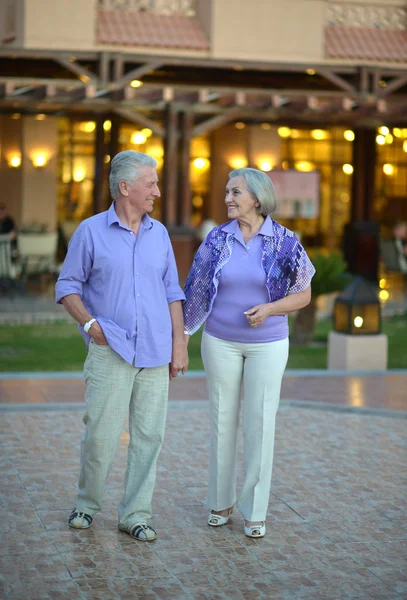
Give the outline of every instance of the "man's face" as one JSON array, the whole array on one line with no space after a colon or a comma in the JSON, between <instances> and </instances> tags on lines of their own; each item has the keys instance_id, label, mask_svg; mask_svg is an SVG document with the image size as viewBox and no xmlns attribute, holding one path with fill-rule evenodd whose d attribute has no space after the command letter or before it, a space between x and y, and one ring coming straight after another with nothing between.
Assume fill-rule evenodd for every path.
<instances>
[{"instance_id":1,"label":"man's face","mask_svg":"<svg viewBox=\"0 0 407 600\"><path fill-rule=\"evenodd\" d=\"M155 199L161 195L158 186L158 178L155 169L148 166L140 168L140 176L133 185L125 184L122 189L122 194L128 198L128 201L132 208L141 214L151 213L153 209Z\"/></svg>"}]
</instances>

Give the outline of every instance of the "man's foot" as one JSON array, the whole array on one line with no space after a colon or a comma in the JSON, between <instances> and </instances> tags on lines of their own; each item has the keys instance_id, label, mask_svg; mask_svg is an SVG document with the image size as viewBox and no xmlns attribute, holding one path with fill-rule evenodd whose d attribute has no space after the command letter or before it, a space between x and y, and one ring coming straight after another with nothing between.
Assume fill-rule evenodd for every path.
<instances>
[{"instance_id":1,"label":"man's foot","mask_svg":"<svg viewBox=\"0 0 407 600\"><path fill-rule=\"evenodd\" d=\"M208 518L208 525L215 527L227 524L229 520L230 516L233 512L233 506L229 508L221 511L211 511Z\"/></svg>"},{"instance_id":2,"label":"man's foot","mask_svg":"<svg viewBox=\"0 0 407 600\"><path fill-rule=\"evenodd\" d=\"M244 532L246 536L253 538L259 538L264 537L266 532L266 528L265 521L254 522L244 520Z\"/></svg>"},{"instance_id":3,"label":"man's foot","mask_svg":"<svg viewBox=\"0 0 407 600\"><path fill-rule=\"evenodd\" d=\"M77 508L74 508L69 518L68 525L73 528L85 529L90 527L94 518L90 515L78 510Z\"/></svg>"},{"instance_id":4,"label":"man's foot","mask_svg":"<svg viewBox=\"0 0 407 600\"><path fill-rule=\"evenodd\" d=\"M140 541L150 542L157 538L157 533L148 523L144 522L139 522L127 527L119 523L118 527L120 531L126 532L132 537Z\"/></svg>"}]
</instances>

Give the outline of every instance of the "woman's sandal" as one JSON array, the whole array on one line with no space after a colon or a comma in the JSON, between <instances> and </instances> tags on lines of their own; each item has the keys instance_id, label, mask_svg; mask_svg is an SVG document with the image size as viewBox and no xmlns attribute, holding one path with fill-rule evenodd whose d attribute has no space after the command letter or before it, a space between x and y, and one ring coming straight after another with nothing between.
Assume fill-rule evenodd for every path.
<instances>
[{"instance_id":1,"label":"woman's sandal","mask_svg":"<svg viewBox=\"0 0 407 600\"><path fill-rule=\"evenodd\" d=\"M224 525L228 523L230 516L233 512L233 506L228 509L226 509L228 512L227 516L216 514L212 512L209 514L208 521L208 525L213 526L211 527L216 527Z\"/></svg>"},{"instance_id":2,"label":"woman's sandal","mask_svg":"<svg viewBox=\"0 0 407 600\"><path fill-rule=\"evenodd\" d=\"M245 535L252 538L260 538L265 536L266 530L266 526L264 520L261 525L246 526L246 522L245 520L244 531Z\"/></svg>"}]
</instances>

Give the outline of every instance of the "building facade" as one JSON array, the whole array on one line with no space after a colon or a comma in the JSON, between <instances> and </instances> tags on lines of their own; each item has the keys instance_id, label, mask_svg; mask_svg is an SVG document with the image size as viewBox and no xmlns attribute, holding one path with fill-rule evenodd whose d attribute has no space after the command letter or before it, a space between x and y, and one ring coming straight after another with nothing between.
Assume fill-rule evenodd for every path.
<instances>
[{"instance_id":1,"label":"building facade","mask_svg":"<svg viewBox=\"0 0 407 600\"><path fill-rule=\"evenodd\" d=\"M6 206L22 230L60 230L67 241L80 220L109 207L108 175L110 158L120 150L132 148L156 156L163 195L153 213L169 228L183 277L189 266L195 245L193 232L205 218L221 222L226 218L223 197L228 171L241 166L261 168L277 180L285 170L289 187L299 173L318 173L318 194L314 208L302 210L300 200L294 197L292 209L285 208L275 218L299 232L309 245L339 249L345 223L376 219L386 227L407 216L407 2L399 0L180 0L32 0L4 0L0 5L0 183Z\"/></svg>"}]
</instances>

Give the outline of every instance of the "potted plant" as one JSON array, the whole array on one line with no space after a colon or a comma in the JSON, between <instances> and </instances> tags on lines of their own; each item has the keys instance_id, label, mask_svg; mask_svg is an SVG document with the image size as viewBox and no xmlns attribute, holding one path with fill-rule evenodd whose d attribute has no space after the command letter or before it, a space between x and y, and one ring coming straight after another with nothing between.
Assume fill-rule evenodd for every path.
<instances>
[{"instance_id":1,"label":"potted plant","mask_svg":"<svg viewBox=\"0 0 407 600\"><path fill-rule=\"evenodd\" d=\"M294 320L294 324L291 339L291 343L299 345L309 345L312 341L316 322L317 302L317 298L322 295L342 291L349 281L349 275L346 271L347 265L340 254L333 252L326 254L319 252L315 252L309 256L316 270L316 272L311 283L312 294L310 304L299 311Z\"/></svg>"}]
</instances>

